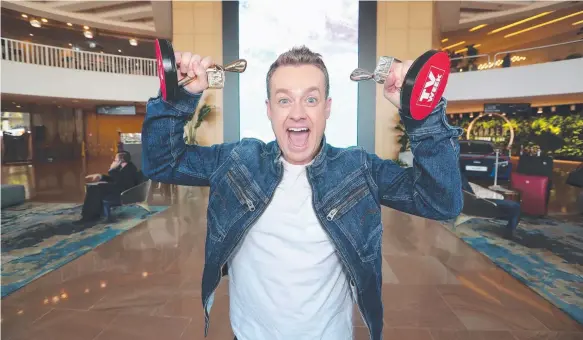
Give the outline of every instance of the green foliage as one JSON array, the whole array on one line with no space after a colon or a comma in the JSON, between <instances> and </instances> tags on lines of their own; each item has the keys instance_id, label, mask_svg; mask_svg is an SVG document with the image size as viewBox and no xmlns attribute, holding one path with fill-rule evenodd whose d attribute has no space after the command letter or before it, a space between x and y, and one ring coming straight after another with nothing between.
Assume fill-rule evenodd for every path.
<instances>
[{"instance_id":1,"label":"green foliage","mask_svg":"<svg viewBox=\"0 0 583 340\"><path fill-rule=\"evenodd\" d=\"M475 123L472 131L472 135L481 129L498 129L501 127L504 135L511 126L514 130L515 136L512 153L518 155L521 145L525 147L539 146L544 153L561 158L583 158L583 113L574 113L570 115L540 115L528 117L516 117L510 118L510 124L509 124L498 118L489 119L485 117ZM471 120L463 121L459 124L467 130L467 126Z\"/></svg>"},{"instance_id":2,"label":"green foliage","mask_svg":"<svg viewBox=\"0 0 583 340\"><path fill-rule=\"evenodd\" d=\"M396 163L396 164L403 168L406 168L410 166L406 163L397 158L397 159L392 160Z\"/></svg>"},{"instance_id":3,"label":"green foliage","mask_svg":"<svg viewBox=\"0 0 583 340\"><path fill-rule=\"evenodd\" d=\"M410 144L409 137L405 129L404 125L401 120L401 122L394 128L397 130L401 132L402 132L402 134L397 142L401 145L400 152L410 151Z\"/></svg>"},{"instance_id":4,"label":"green foliage","mask_svg":"<svg viewBox=\"0 0 583 340\"><path fill-rule=\"evenodd\" d=\"M200 107L196 120L193 119L195 114L194 112L185 127L185 134L184 138L186 143L192 145L198 145L198 142L196 138L198 127L199 129L204 121L212 111L212 107L207 104L205 104Z\"/></svg>"}]
</instances>

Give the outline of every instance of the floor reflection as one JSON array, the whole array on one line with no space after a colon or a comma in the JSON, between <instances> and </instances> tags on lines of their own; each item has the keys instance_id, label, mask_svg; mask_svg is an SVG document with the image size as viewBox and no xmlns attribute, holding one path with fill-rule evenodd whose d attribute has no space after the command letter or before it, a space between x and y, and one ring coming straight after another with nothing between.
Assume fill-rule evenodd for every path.
<instances>
[{"instance_id":1,"label":"floor reflection","mask_svg":"<svg viewBox=\"0 0 583 340\"><path fill-rule=\"evenodd\" d=\"M44 276L2 300L2 339L17 339L101 340L108 339L204 339L204 318L200 293L206 231L207 188L168 188L166 197L173 203L170 208L72 262ZM384 339L537 339L583 339L583 327L499 268L436 222L408 215L386 208L383 212L383 265ZM26 185L31 199L81 201L83 196L83 177L88 173L103 171L110 165L108 160L88 163L49 164L38 167L2 167L2 183L17 182ZM233 339L229 321L228 278L219 285L212 312L208 340ZM359 313L355 312L355 340L368 339L366 330ZM557 192L553 196L552 207L570 207L564 199L565 192Z\"/></svg>"}]
</instances>

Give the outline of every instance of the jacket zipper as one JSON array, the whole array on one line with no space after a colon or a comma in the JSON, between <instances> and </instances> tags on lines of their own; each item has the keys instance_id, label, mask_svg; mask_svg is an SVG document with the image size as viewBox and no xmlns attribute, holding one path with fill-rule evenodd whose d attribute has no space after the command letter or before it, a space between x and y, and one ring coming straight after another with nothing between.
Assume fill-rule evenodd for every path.
<instances>
[{"instance_id":1,"label":"jacket zipper","mask_svg":"<svg viewBox=\"0 0 583 340\"><path fill-rule=\"evenodd\" d=\"M227 254L226 260L219 266L218 275L218 281L214 283L214 287L212 291L211 296L215 292L218 285L222 277L223 268L230 258L234 249L238 246L238 244L246 235L250 229L250 227L265 211L271 202L274 195L272 194L269 198L267 203L261 212L254 218L249 222L245 228L243 235L240 237L238 242L231 248ZM244 197L247 202L247 205L250 211L255 211L255 208L252 202L243 194L242 197ZM210 317L206 317L207 304L209 299L207 298L204 304L205 314L205 318L210 321ZM283 172L282 172L278 179L276 187L280 184L283 178ZM205 334L208 326L205 325ZM238 185L236 190L239 190ZM229 174L228 176L233 176Z\"/></svg>"},{"instance_id":2,"label":"jacket zipper","mask_svg":"<svg viewBox=\"0 0 583 340\"><path fill-rule=\"evenodd\" d=\"M253 212L254 210L255 212L255 207L253 203L247 196L245 193L236 182L233 176L230 172L227 172L227 175L233 184L236 188L235 189L239 194L245 202L245 203L248 207L249 211Z\"/></svg>"},{"instance_id":3,"label":"jacket zipper","mask_svg":"<svg viewBox=\"0 0 583 340\"><path fill-rule=\"evenodd\" d=\"M364 187L362 187L350 195L347 199L344 200L340 206L331 210L328 214L326 218L328 221L332 221L337 213L342 210L350 203L352 199L360 194L367 189Z\"/></svg>"},{"instance_id":4,"label":"jacket zipper","mask_svg":"<svg viewBox=\"0 0 583 340\"><path fill-rule=\"evenodd\" d=\"M369 334L369 338L372 339L371 331L367 321L362 312L358 296L358 288L356 282L353 278L355 276L352 272L351 267L347 265L347 262L341 252L338 251L337 242L331 233L329 232L320 218L314 205L314 190L310 175L309 169L307 169L308 173L308 179L312 192L312 206L313 210L319 221L323 230L327 233L330 238L334 243L335 247L335 252L337 253L343 264L347 269L349 273L349 278L352 284L353 282L356 289L356 303L358 307L361 317L367 327ZM338 210L339 209L333 209L328 215L327 220L331 221L334 217ZM331 214L331 219L328 218Z\"/></svg>"}]
</instances>

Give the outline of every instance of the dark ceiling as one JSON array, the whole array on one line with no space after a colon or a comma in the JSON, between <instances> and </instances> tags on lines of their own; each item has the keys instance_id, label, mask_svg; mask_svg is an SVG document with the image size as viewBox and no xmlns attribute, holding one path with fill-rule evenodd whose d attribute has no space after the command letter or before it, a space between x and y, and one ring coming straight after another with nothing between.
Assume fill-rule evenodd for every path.
<instances>
[{"instance_id":1,"label":"dark ceiling","mask_svg":"<svg viewBox=\"0 0 583 340\"><path fill-rule=\"evenodd\" d=\"M155 58L153 38L149 37L133 36L109 31L90 28L94 35L94 39L88 39L83 36L83 27L76 25L69 27L66 23L50 20L46 23L43 23L41 28L32 27L29 22L30 18L23 18L19 12L3 8L1 10L1 34L3 38L7 38L46 45L69 48L71 44L83 51L100 52L112 54L148 58ZM131 46L128 41L132 38L138 39L138 46ZM91 42L95 43L95 47L90 47ZM121 53L117 51L121 49Z\"/></svg>"}]
</instances>

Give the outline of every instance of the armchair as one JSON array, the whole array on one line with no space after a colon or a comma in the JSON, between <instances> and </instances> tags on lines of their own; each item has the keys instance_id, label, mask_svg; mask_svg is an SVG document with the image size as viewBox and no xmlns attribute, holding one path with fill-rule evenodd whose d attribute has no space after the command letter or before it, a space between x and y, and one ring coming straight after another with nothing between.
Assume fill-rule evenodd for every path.
<instances>
[{"instance_id":1,"label":"armchair","mask_svg":"<svg viewBox=\"0 0 583 340\"><path fill-rule=\"evenodd\" d=\"M506 214L493 200L481 198L467 191L463 190L464 204L461 214L456 219L453 224L454 229L458 226L466 222L475 218L502 219L506 219Z\"/></svg>"}]
</instances>

